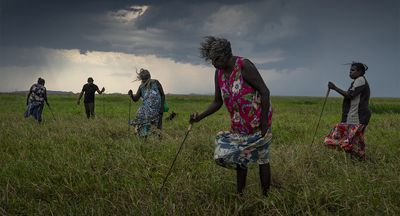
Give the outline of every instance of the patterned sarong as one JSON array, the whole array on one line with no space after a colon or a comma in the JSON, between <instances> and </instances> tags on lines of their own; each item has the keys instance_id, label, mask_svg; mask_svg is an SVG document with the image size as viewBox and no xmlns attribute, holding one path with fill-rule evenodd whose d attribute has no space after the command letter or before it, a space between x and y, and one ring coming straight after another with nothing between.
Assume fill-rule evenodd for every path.
<instances>
[{"instance_id":1,"label":"patterned sarong","mask_svg":"<svg viewBox=\"0 0 400 216\"><path fill-rule=\"evenodd\" d=\"M158 86L155 80L150 80L149 86L142 85L139 87L141 91L141 96L143 101L143 105L139 107L135 118L129 121L128 124L135 126L136 132L139 136L144 137L148 136L151 132L151 127L152 125L156 127L159 126L162 121L162 115L160 114L161 106L161 95L158 89Z\"/></svg>"},{"instance_id":2,"label":"patterned sarong","mask_svg":"<svg viewBox=\"0 0 400 216\"><path fill-rule=\"evenodd\" d=\"M129 121L128 124L134 126L135 128L136 134L140 136L140 137L144 137L150 134L152 129L151 126L152 125L157 126L161 120L161 116L160 115L156 115L149 118L141 118L138 116L135 118Z\"/></svg>"},{"instance_id":3,"label":"patterned sarong","mask_svg":"<svg viewBox=\"0 0 400 216\"><path fill-rule=\"evenodd\" d=\"M272 134L269 130L264 137L261 137L261 132L257 132L251 135L241 135L236 133L232 133L228 131L223 131L218 133L215 139L215 144L216 146L214 154L214 159L218 165L231 169L236 169L238 165L244 168L246 168L249 162L256 162L259 164L264 164L269 163L269 152L268 148L272 141Z\"/></svg>"},{"instance_id":4,"label":"patterned sarong","mask_svg":"<svg viewBox=\"0 0 400 216\"><path fill-rule=\"evenodd\" d=\"M44 105L39 103L29 103L24 114L24 117L27 118L31 115L39 122L43 121L42 120L42 113Z\"/></svg>"},{"instance_id":5,"label":"patterned sarong","mask_svg":"<svg viewBox=\"0 0 400 216\"><path fill-rule=\"evenodd\" d=\"M347 152L351 153L352 155L357 156L361 158L365 158L365 150L364 133L366 126L362 124L354 124L338 123L325 138L324 143L329 146L339 147Z\"/></svg>"}]
</instances>

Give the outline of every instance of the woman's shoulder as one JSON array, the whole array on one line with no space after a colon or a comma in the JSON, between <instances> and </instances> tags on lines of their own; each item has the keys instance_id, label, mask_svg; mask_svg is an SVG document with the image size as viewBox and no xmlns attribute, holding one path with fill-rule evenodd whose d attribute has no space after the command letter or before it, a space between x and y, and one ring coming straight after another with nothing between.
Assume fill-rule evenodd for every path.
<instances>
[{"instance_id":1,"label":"woman's shoulder","mask_svg":"<svg viewBox=\"0 0 400 216\"><path fill-rule=\"evenodd\" d=\"M250 59L242 57L239 58L243 58L241 60L243 65L253 65L253 63Z\"/></svg>"},{"instance_id":2,"label":"woman's shoulder","mask_svg":"<svg viewBox=\"0 0 400 216\"><path fill-rule=\"evenodd\" d=\"M161 83L156 79L151 79L150 83L151 81L151 85L152 84L160 85L161 87Z\"/></svg>"},{"instance_id":3,"label":"woman's shoulder","mask_svg":"<svg viewBox=\"0 0 400 216\"><path fill-rule=\"evenodd\" d=\"M254 63L250 60L251 59L241 57L242 59L240 63L241 67L245 69L250 69L255 67Z\"/></svg>"},{"instance_id":4,"label":"woman's shoulder","mask_svg":"<svg viewBox=\"0 0 400 216\"><path fill-rule=\"evenodd\" d=\"M367 82L364 76L360 76L354 80L354 85L357 86L361 86L366 84Z\"/></svg>"}]
</instances>

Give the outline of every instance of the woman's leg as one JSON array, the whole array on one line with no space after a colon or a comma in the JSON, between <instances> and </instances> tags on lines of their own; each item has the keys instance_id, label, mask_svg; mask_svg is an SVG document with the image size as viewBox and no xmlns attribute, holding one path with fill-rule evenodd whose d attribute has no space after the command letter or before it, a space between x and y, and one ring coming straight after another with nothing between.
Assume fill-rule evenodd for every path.
<instances>
[{"instance_id":1,"label":"woman's leg","mask_svg":"<svg viewBox=\"0 0 400 216\"><path fill-rule=\"evenodd\" d=\"M89 103L84 103L85 108L85 112L88 119L90 118L90 112Z\"/></svg>"},{"instance_id":2,"label":"woman's leg","mask_svg":"<svg viewBox=\"0 0 400 216\"><path fill-rule=\"evenodd\" d=\"M44 104L42 104L38 106L37 115L37 119L39 123L42 122L42 113L44 108Z\"/></svg>"},{"instance_id":3,"label":"woman's leg","mask_svg":"<svg viewBox=\"0 0 400 216\"><path fill-rule=\"evenodd\" d=\"M159 117L158 121L157 128L161 130L162 128L163 114L160 114Z\"/></svg>"},{"instance_id":4,"label":"woman's leg","mask_svg":"<svg viewBox=\"0 0 400 216\"><path fill-rule=\"evenodd\" d=\"M90 112L90 116L93 118L95 117L95 113L94 108L95 110L95 104L93 103L89 103Z\"/></svg>"},{"instance_id":5,"label":"woman's leg","mask_svg":"<svg viewBox=\"0 0 400 216\"><path fill-rule=\"evenodd\" d=\"M29 104L26 109L25 114L24 112L24 117L27 118L32 114L32 104Z\"/></svg>"},{"instance_id":6,"label":"woman's leg","mask_svg":"<svg viewBox=\"0 0 400 216\"><path fill-rule=\"evenodd\" d=\"M34 106L33 111L33 115L36 121L38 121L40 124L42 120L41 113L42 115L43 105L36 105L38 106Z\"/></svg>"},{"instance_id":7,"label":"woman's leg","mask_svg":"<svg viewBox=\"0 0 400 216\"><path fill-rule=\"evenodd\" d=\"M352 140L353 148L352 154L352 159L366 160L365 159L365 147L364 134L366 126L361 124L357 126L359 127L358 128Z\"/></svg>"},{"instance_id":8,"label":"woman's leg","mask_svg":"<svg viewBox=\"0 0 400 216\"><path fill-rule=\"evenodd\" d=\"M243 168L238 165L237 165L236 169L237 175L237 193L241 196L243 195L243 191L246 185L247 169L248 168Z\"/></svg>"},{"instance_id":9,"label":"woman's leg","mask_svg":"<svg viewBox=\"0 0 400 216\"><path fill-rule=\"evenodd\" d=\"M259 167L259 172L261 184L262 190L262 194L267 197L271 182L271 175L270 164L268 163L265 164L260 164Z\"/></svg>"}]
</instances>

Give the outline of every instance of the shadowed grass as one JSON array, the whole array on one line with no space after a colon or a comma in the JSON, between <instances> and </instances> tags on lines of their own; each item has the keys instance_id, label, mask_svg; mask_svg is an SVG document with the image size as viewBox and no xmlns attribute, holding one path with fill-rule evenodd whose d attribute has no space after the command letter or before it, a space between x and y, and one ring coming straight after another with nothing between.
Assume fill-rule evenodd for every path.
<instances>
[{"instance_id":1,"label":"shadowed grass","mask_svg":"<svg viewBox=\"0 0 400 216\"><path fill-rule=\"evenodd\" d=\"M400 114L400 105L397 101L397 103L389 104L380 104L372 103L370 104L370 108L372 112L378 114L383 113L396 114Z\"/></svg>"},{"instance_id":2,"label":"shadowed grass","mask_svg":"<svg viewBox=\"0 0 400 216\"><path fill-rule=\"evenodd\" d=\"M216 166L212 159L214 148L214 135L221 130L228 130L230 120L225 108L194 126L174 167L162 194L159 190L186 131L189 112L205 110L213 97L199 96L166 96L171 110L178 113L174 121L164 121L163 140L151 136L146 142L129 133L127 123L129 101L126 96L115 96L105 95L105 113L102 113L101 97L96 100L97 118L86 120L82 105L76 107L76 96L48 96L57 121L53 121L49 111L45 107L43 124L39 125L31 119L23 119L25 96L1 94L0 99L8 102L0 104L1 131L0 136L0 214L9 215L127 215L305 215L398 215L400 211L400 176L399 166L400 116L396 113L374 113L366 132L367 146L367 160L363 162L353 161L343 152L325 148L321 143L323 138L341 117L341 98L329 98L322 118L315 143L311 145L312 137L324 98L298 97L273 97L274 114L273 127L274 140L270 148L272 175L272 187L268 198L262 198L257 165L250 166L245 194L241 199L235 195L235 172ZM399 99L374 99L370 104L397 104ZM133 115L140 104L134 102L132 108Z\"/></svg>"}]
</instances>

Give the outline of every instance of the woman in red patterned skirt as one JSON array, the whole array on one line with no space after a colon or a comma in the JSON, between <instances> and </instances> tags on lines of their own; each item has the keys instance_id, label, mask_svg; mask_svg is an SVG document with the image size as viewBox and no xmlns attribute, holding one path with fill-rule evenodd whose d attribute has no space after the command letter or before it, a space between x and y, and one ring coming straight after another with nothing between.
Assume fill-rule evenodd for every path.
<instances>
[{"instance_id":1,"label":"woman in red patterned skirt","mask_svg":"<svg viewBox=\"0 0 400 216\"><path fill-rule=\"evenodd\" d=\"M324 143L329 146L339 147L351 154L352 158L357 157L360 159L365 159L365 148L364 135L365 129L369 122L371 116L371 112L368 107L370 95L370 89L367 81L364 75L368 68L365 64L357 62L352 62L350 70L350 78L354 80L347 91L341 89L331 82L328 83L329 89L333 89L344 97L342 108L342 118L341 123L337 124L326 137Z\"/></svg>"}]
</instances>

